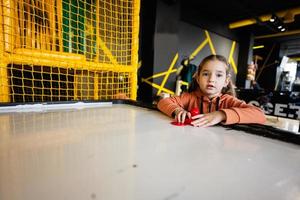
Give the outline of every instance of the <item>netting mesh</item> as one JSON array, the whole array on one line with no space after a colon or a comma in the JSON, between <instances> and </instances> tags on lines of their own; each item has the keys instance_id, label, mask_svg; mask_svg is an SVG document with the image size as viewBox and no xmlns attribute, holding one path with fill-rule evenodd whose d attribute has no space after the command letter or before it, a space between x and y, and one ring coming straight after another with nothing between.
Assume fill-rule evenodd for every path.
<instances>
[{"instance_id":1,"label":"netting mesh","mask_svg":"<svg viewBox=\"0 0 300 200\"><path fill-rule=\"evenodd\" d=\"M83 100L92 100L122 98L136 99L136 75L138 60L138 52L139 0L2 0L0 10L0 102L29 102Z\"/></svg>"}]
</instances>

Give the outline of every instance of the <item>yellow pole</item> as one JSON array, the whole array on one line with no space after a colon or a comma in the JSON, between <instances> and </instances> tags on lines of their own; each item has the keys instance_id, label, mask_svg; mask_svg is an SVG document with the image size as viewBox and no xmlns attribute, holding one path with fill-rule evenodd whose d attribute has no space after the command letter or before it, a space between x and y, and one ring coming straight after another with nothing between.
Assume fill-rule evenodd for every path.
<instances>
[{"instance_id":1,"label":"yellow pole","mask_svg":"<svg viewBox=\"0 0 300 200\"><path fill-rule=\"evenodd\" d=\"M56 51L55 50L55 42L56 38L55 33L55 12L54 3L53 1L45 0L45 10L49 15L48 14L49 18L49 48L48 50Z\"/></svg>"},{"instance_id":2,"label":"yellow pole","mask_svg":"<svg viewBox=\"0 0 300 200\"><path fill-rule=\"evenodd\" d=\"M178 53L176 53L175 57L174 57L170 66L165 77L164 78L159 89L157 93L157 95L159 95L163 89L165 84L166 83L171 72L174 66L177 61L179 56L178 57Z\"/></svg>"},{"instance_id":3,"label":"yellow pole","mask_svg":"<svg viewBox=\"0 0 300 200\"><path fill-rule=\"evenodd\" d=\"M76 98L78 98L77 94L78 96L77 92L78 94L78 80L76 79L80 76L77 76L77 71L78 70L74 69L74 100L79 100Z\"/></svg>"},{"instance_id":4,"label":"yellow pole","mask_svg":"<svg viewBox=\"0 0 300 200\"><path fill-rule=\"evenodd\" d=\"M25 12L24 12L27 16L26 27L25 31L26 29L26 37L25 35L26 40L26 44L25 48L33 47L32 46L32 41L33 41L31 37L32 32L31 27L30 19L31 17L29 11L30 13L30 9L29 5L31 5L27 3L26 5L25 3Z\"/></svg>"},{"instance_id":5,"label":"yellow pole","mask_svg":"<svg viewBox=\"0 0 300 200\"><path fill-rule=\"evenodd\" d=\"M13 20L17 18L14 15L14 2L11 0L3 0L2 12L3 12L3 29L4 37L4 47L5 51L9 52L13 52L15 34L14 31L14 22Z\"/></svg>"},{"instance_id":6,"label":"yellow pole","mask_svg":"<svg viewBox=\"0 0 300 200\"><path fill-rule=\"evenodd\" d=\"M152 87L167 93L173 95L174 95L174 92L168 89L164 88L159 85L149 81L142 78L142 81L152 86Z\"/></svg>"},{"instance_id":7,"label":"yellow pole","mask_svg":"<svg viewBox=\"0 0 300 200\"><path fill-rule=\"evenodd\" d=\"M7 70L7 64L3 63L0 63L0 102L2 103L6 103L10 102L9 93L9 86Z\"/></svg>"},{"instance_id":8,"label":"yellow pole","mask_svg":"<svg viewBox=\"0 0 300 200\"><path fill-rule=\"evenodd\" d=\"M206 29L205 32L206 36L208 40L208 41L212 54L216 55L216 51L215 50L212 42L208 31Z\"/></svg>"},{"instance_id":9,"label":"yellow pole","mask_svg":"<svg viewBox=\"0 0 300 200\"><path fill-rule=\"evenodd\" d=\"M177 72L177 69L172 69L170 72L168 71L163 72L155 74L152 76L145 78L144 79L144 80L148 80L156 78L163 76L167 74L171 74L172 73Z\"/></svg>"},{"instance_id":10,"label":"yellow pole","mask_svg":"<svg viewBox=\"0 0 300 200\"><path fill-rule=\"evenodd\" d=\"M17 18L14 18L15 22L15 44L14 44L15 46L13 47L17 48L21 48L21 40L20 35L21 37L20 20L19 22L20 17L18 17L18 12L17 8L19 3L19 1L17 1L15 7L14 12L14 16Z\"/></svg>"},{"instance_id":11,"label":"yellow pole","mask_svg":"<svg viewBox=\"0 0 300 200\"><path fill-rule=\"evenodd\" d=\"M41 30L40 26L39 26L36 21L36 17L35 8L38 7L38 1L37 3L36 1L37 5L35 5L35 1L33 0L31 0L31 5L33 8L33 12L34 16L32 17L32 21L30 16L30 21L32 29L31 28L32 32L32 48L38 47L36 48L39 49L41 48ZM37 24L37 28L35 25Z\"/></svg>"},{"instance_id":12,"label":"yellow pole","mask_svg":"<svg viewBox=\"0 0 300 200\"><path fill-rule=\"evenodd\" d=\"M134 1L133 16L134 16L133 20L134 20L132 24L133 24L132 33L132 42L131 59L132 57L131 63L134 68L136 68L135 72L132 73L132 76L130 96L131 99L136 100L137 94L137 76L138 58L138 54L139 30L139 20L140 4L140 0L136 0Z\"/></svg>"},{"instance_id":13,"label":"yellow pole","mask_svg":"<svg viewBox=\"0 0 300 200\"><path fill-rule=\"evenodd\" d=\"M265 35L255 36L254 39L262 39L275 37L279 37L293 35L300 34L300 29L296 29L298 30L294 30L281 33L277 33Z\"/></svg>"},{"instance_id":14,"label":"yellow pole","mask_svg":"<svg viewBox=\"0 0 300 200\"><path fill-rule=\"evenodd\" d=\"M207 37L194 51L189 57L189 59L193 59L199 52L200 51L202 50L205 45L209 42Z\"/></svg>"},{"instance_id":15,"label":"yellow pole","mask_svg":"<svg viewBox=\"0 0 300 200\"><path fill-rule=\"evenodd\" d=\"M137 69L138 63L138 57L139 33L139 18L140 6L140 2L139 0L135 0L134 3L133 14L134 18L133 19L132 36L132 40L131 57L131 61L132 65L136 67Z\"/></svg>"},{"instance_id":16,"label":"yellow pole","mask_svg":"<svg viewBox=\"0 0 300 200\"><path fill-rule=\"evenodd\" d=\"M98 74L96 71L94 74L94 100L98 100L99 99L98 90L99 92L98 82L99 82L98 78Z\"/></svg>"},{"instance_id":17,"label":"yellow pole","mask_svg":"<svg viewBox=\"0 0 300 200\"><path fill-rule=\"evenodd\" d=\"M4 32L3 27L3 13L2 8L3 10L3 5L1 5L0 8L0 34L1 32L0 37L0 59L3 60L4 52L4 38L2 33Z\"/></svg>"},{"instance_id":18,"label":"yellow pole","mask_svg":"<svg viewBox=\"0 0 300 200\"><path fill-rule=\"evenodd\" d=\"M230 54L228 60L230 64L231 64L235 74L237 74L237 69L234 63L233 55L235 48L236 43L234 40L232 43L231 51L230 49Z\"/></svg>"},{"instance_id":19,"label":"yellow pole","mask_svg":"<svg viewBox=\"0 0 300 200\"><path fill-rule=\"evenodd\" d=\"M47 13L48 13L47 17L43 14L43 17L42 22L43 20L42 27L42 35L43 35L42 39L42 43L45 49L42 48L42 50L51 50L50 47L50 42L49 38L50 34L48 30L49 24L49 18L51 14L51 13L48 12L47 6L47 2L45 0L41 0L43 1L40 3L42 8L41 9L43 13Z\"/></svg>"},{"instance_id":20,"label":"yellow pole","mask_svg":"<svg viewBox=\"0 0 300 200\"><path fill-rule=\"evenodd\" d=\"M284 23L290 23L294 21L294 16L300 14L300 7L295 7L295 8L284 10L274 13L280 18L284 18ZM246 19L230 23L229 26L230 29L233 29L250 25L258 23L257 22L257 20L252 18L248 19ZM260 21L265 22L269 20L272 16L272 14L267 14L259 16ZM287 17L290 16L292 17Z\"/></svg>"},{"instance_id":21,"label":"yellow pole","mask_svg":"<svg viewBox=\"0 0 300 200\"><path fill-rule=\"evenodd\" d=\"M7 19L7 17L2 17L6 15L3 15L8 11L4 11L3 9L6 2L7 3L6 1L3 1L3 5L0 8L0 52L0 62L1 60L0 67L0 102L2 103L6 103L10 102L9 93L9 86L7 70L7 64L3 62L5 58L4 57L5 46L7 41L6 40L7 38L9 42L9 36L10 35L5 35L2 33L6 33L6 34L8 33L3 31L9 31L4 29L9 28L13 28L11 27L6 27L4 28L3 24L7 25L5 21L4 23L4 19ZM7 48L8 46L9 48L9 43L8 44Z\"/></svg>"},{"instance_id":22,"label":"yellow pole","mask_svg":"<svg viewBox=\"0 0 300 200\"><path fill-rule=\"evenodd\" d=\"M63 43L62 28L62 16L63 18L62 9L62 0L55 0L57 1L56 6L57 4L57 12L58 24L58 28L57 32L58 31L59 47L59 51L62 52L63 52Z\"/></svg>"},{"instance_id":23,"label":"yellow pole","mask_svg":"<svg viewBox=\"0 0 300 200\"><path fill-rule=\"evenodd\" d=\"M20 30L20 48L23 48L24 47L26 43L25 44L24 27L24 22L25 24L24 17L24 4L23 0L20 0L19 3L19 7L20 9L18 11L19 16Z\"/></svg>"},{"instance_id":24,"label":"yellow pole","mask_svg":"<svg viewBox=\"0 0 300 200\"><path fill-rule=\"evenodd\" d=\"M95 62L98 62L99 60L99 43L98 39L99 41L98 36L100 39L100 35L99 37L98 35L100 31L99 30L100 17L99 16L100 13L98 12L100 12L99 7L99 0L96 0L96 53Z\"/></svg>"},{"instance_id":25,"label":"yellow pole","mask_svg":"<svg viewBox=\"0 0 300 200\"><path fill-rule=\"evenodd\" d=\"M49 27L50 29L50 23L49 19L51 14L47 8L48 8L47 6L47 2L44 0L42 2L42 8L43 12L48 14L47 17L47 19L45 15L43 15L43 20L45 25L43 25L43 31L44 39L46 39L42 41L44 41L45 50L51 50L50 39L51 35L50 34Z\"/></svg>"}]
</instances>

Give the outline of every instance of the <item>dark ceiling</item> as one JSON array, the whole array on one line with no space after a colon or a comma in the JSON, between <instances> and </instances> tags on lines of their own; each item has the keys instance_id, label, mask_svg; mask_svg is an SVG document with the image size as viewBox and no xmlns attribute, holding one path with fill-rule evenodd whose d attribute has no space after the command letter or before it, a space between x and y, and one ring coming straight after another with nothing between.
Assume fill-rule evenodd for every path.
<instances>
[{"instance_id":1,"label":"dark ceiling","mask_svg":"<svg viewBox=\"0 0 300 200\"><path fill-rule=\"evenodd\" d=\"M205 1L199 0L185 0L181 2L181 6L183 6L186 12L197 13L202 16L213 19L227 26L231 23L246 19L256 19L257 23L250 25L237 28L230 30L237 31L247 31L252 33L256 36L259 36L273 34L277 34L281 32L273 24L268 21L262 21L258 18L263 15L277 13L280 11L289 10L295 8L300 8L300 0L234 0L209 0ZM273 37L272 40L282 41L283 40L289 40L300 39L300 14L294 16L294 21L289 23L283 23L286 28L285 33L291 33L298 29L298 34L291 34L287 36ZM284 21L283 17L281 20Z\"/></svg>"}]
</instances>

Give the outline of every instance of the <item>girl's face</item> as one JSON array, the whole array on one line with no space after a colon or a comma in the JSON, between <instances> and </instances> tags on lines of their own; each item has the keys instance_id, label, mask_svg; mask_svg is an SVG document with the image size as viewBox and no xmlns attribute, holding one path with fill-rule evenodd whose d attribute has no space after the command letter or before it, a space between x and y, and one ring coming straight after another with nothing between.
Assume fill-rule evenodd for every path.
<instances>
[{"instance_id":1,"label":"girl's face","mask_svg":"<svg viewBox=\"0 0 300 200\"><path fill-rule=\"evenodd\" d=\"M202 68L198 76L197 81L199 85L200 89L204 94L210 98L217 96L221 93L223 87L227 86L229 81L226 74L226 68L227 68L226 64L220 61L216 60L212 60L207 62L202 66Z\"/></svg>"}]
</instances>

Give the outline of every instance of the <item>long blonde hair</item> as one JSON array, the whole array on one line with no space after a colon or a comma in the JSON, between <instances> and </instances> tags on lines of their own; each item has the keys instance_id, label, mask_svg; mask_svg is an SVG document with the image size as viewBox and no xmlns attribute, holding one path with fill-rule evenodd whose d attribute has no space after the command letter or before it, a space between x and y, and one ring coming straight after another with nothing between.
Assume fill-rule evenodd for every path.
<instances>
[{"instance_id":1,"label":"long blonde hair","mask_svg":"<svg viewBox=\"0 0 300 200\"><path fill-rule=\"evenodd\" d=\"M216 60L221 62L225 64L226 66L226 77L227 77L229 82L227 86L223 88L221 92L224 94L228 94L234 96L236 96L235 87L232 81L230 73L230 65L225 57L221 55L210 55L206 57L205 57L199 65L198 68L197 72L194 74L193 79L189 87L188 93L189 92L196 91L199 86L196 79L199 76L203 66L209 61L214 61Z\"/></svg>"}]
</instances>

